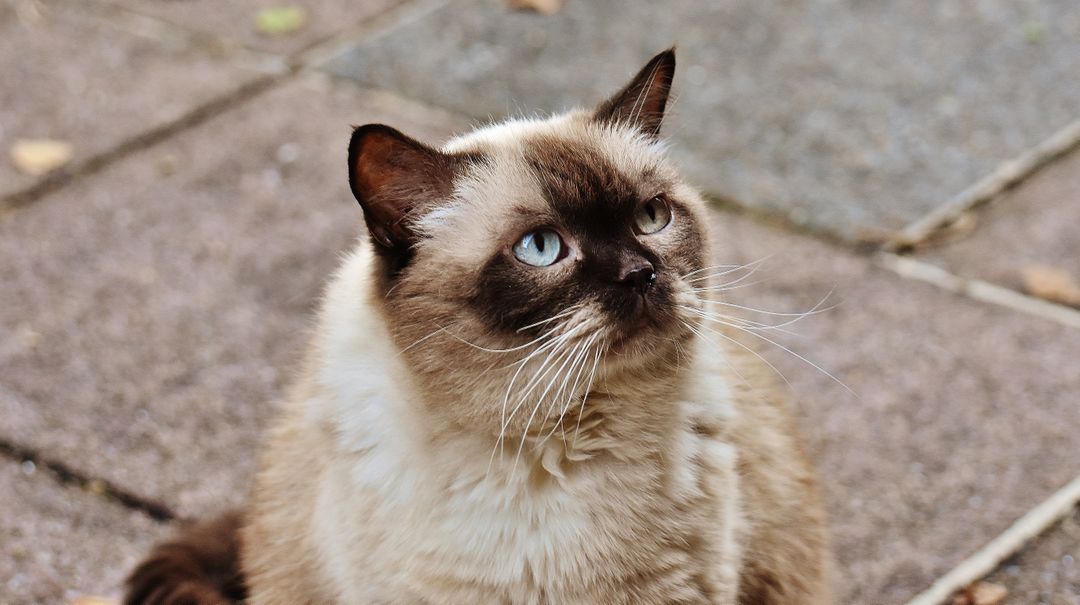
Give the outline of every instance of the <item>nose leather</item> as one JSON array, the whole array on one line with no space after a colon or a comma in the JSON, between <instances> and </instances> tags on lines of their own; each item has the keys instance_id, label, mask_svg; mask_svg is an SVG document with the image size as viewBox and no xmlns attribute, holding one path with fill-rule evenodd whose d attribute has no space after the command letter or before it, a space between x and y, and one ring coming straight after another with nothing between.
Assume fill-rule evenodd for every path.
<instances>
[{"instance_id":1,"label":"nose leather","mask_svg":"<svg viewBox=\"0 0 1080 605\"><path fill-rule=\"evenodd\" d=\"M620 284L633 289L639 294L644 296L656 281L657 277L654 266L647 261L643 261L628 268L622 272L618 281Z\"/></svg>"}]
</instances>

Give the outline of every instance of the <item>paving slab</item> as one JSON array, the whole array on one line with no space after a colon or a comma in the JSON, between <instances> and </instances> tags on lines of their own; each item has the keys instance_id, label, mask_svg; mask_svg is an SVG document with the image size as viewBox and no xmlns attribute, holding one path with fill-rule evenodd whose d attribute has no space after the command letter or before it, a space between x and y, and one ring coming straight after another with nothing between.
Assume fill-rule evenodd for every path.
<instances>
[{"instance_id":1,"label":"paving slab","mask_svg":"<svg viewBox=\"0 0 1080 605\"><path fill-rule=\"evenodd\" d=\"M9 149L20 139L56 139L72 143L74 150L72 161L77 163L151 129L172 122L210 100L226 94L261 75L255 69L228 62L214 49L196 47L181 38L165 40L135 34L87 5L76 6L69 3L9 2L0 5L0 105L0 197L31 185L36 177L18 172L9 156Z\"/></svg>"},{"instance_id":2,"label":"paving slab","mask_svg":"<svg viewBox=\"0 0 1080 605\"><path fill-rule=\"evenodd\" d=\"M1016 289L1022 289L1024 271L1039 266L1061 269L1080 281L1080 236L1077 229L1080 224L1080 149L1053 163L1024 182L1016 189L969 213L967 220L973 230L964 237L923 254L923 258L965 277L981 279Z\"/></svg>"},{"instance_id":3,"label":"paving slab","mask_svg":"<svg viewBox=\"0 0 1080 605\"><path fill-rule=\"evenodd\" d=\"M1072 514L1034 541L1005 563L995 572L986 579L1004 586L1010 591L1004 605L1075 605L1080 603L1080 509L1076 509Z\"/></svg>"},{"instance_id":4,"label":"paving slab","mask_svg":"<svg viewBox=\"0 0 1080 605\"><path fill-rule=\"evenodd\" d=\"M118 594L124 577L155 540L165 535L165 527L139 512L130 510L94 494L58 483L48 471L5 458L0 462L0 533L3 555L0 559L0 603L7 605L40 605L66 603L79 596L113 596Z\"/></svg>"},{"instance_id":5,"label":"paving slab","mask_svg":"<svg viewBox=\"0 0 1080 605\"><path fill-rule=\"evenodd\" d=\"M549 110L596 102L617 88L654 53L675 44L680 52L676 102L666 132L680 144L682 161L696 181L714 193L850 240L877 240L924 214L1080 115L1080 6L1073 0L938 2L926 0L787 2L673 0L666 2L610 0L570 1L552 17L511 12L501 0L459 0L394 31L362 41L326 65L328 70L480 117Z\"/></svg>"},{"instance_id":6,"label":"paving slab","mask_svg":"<svg viewBox=\"0 0 1080 605\"><path fill-rule=\"evenodd\" d=\"M348 190L345 161L350 125L374 121L391 122L421 138L439 139L453 126L451 117L418 110L396 98L362 92L347 82L334 85L321 75L293 82L1 219L0 231L0 333L13 335L0 340L0 436L89 476L107 479L125 490L167 503L184 516L205 514L244 502L259 430L304 346L313 304L340 253L359 232L363 217Z\"/></svg>"},{"instance_id":7,"label":"paving slab","mask_svg":"<svg viewBox=\"0 0 1080 605\"><path fill-rule=\"evenodd\" d=\"M182 2L155 0L109 0L143 14L157 17L190 30L213 35L241 44L249 48L285 55L293 54L348 28L353 27L405 0L295 0L287 2L267 0L187 0ZM257 17L261 11L281 7L295 7L303 11L302 25L294 31L271 35L261 33L256 26Z\"/></svg>"},{"instance_id":8,"label":"paving slab","mask_svg":"<svg viewBox=\"0 0 1080 605\"><path fill-rule=\"evenodd\" d=\"M1080 377L1075 360L1080 359L1080 331L975 301L875 268L868 259L730 215L716 214L717 263L748 263L767 258L757 271L729 292L728 301L774 312L806 312L828 294L837 307L786 326L800 336L762 332L842 380L857 396L850 394L823 373L773 345L759 340L761 350L789 380L808 447L820 470L838 564L839 603L897 604L906 602L1080 472L1075 443L1080 430ZM758 321L783 322L793 318L749 315ZM731 307L732 314L749 316Z\"/></svg>"}]
</instances>

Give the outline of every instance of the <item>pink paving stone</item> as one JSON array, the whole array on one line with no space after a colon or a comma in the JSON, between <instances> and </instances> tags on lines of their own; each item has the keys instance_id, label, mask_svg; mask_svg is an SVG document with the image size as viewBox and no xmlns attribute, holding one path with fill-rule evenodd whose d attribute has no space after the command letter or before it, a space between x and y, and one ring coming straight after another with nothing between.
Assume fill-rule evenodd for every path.
<instances>
[{"instance_id":1,"label":"pink paving stone","mask_svg":"<svg viewBox=\"0 0 1080 605\"><path fill-rule=\"evenodd\" d=\"M299 0L272 2L265 0L186 0L181 2L154 0L114 0L119 4L140 13L155 16L190 30L212 34L260 50L282 54L289 54L299 51L347 29L352 28L402 2L402 0ZM257 14L262 10L277 7L300 7L307 16L303 26L294 32L271 36L258 32L255 26Z\"/></svg>"},{"instance_id":2,"label":"pink paving stone","mask_svg":"<svg viewBox=\"0 0 1080 605\"><path fill-rule=\"evenodd\" d=\"M360 230L361 214L347 187L345 155L351 124L378 121L391 122L423 139L445 136L453 119L429 112L411 112L407 103L314 78L291 83L3 218L0 229L0 332L13 337L0 339L0 412L2 437L66 463L88 476L107 478L127 490L166 502L185 515L208 513L244 502L259 432L303 348L314 301L340 253Z\"/></svg>"},{"instance_id":3,"label":"pink paving stone","mask_svg":"<svg viewBox=\"0 0 1080 605\"><path fill-rule=\"evenodd\" d=\"M958 274L994 282L1011 288L1022 289L1024 270L1036 266L1056 268L1067 272L1080 283L1080 149L1058 160L1025 181L1018 188L972 212L977 221L976 230L959 241L925 252L925 259L945 267Z\"/></svg>"},{"instance_id":4,"label":"pink paving stone","mask_svg":"<svg viewBox=\"0 0 1080 605\"><path fill-rule=\"evenodd\" d=\"M117 596L124 577L155 540L165 534L164 526L154 522L140 512L127 509L100 496L59 484L48 471L6 459L0 459L0 540L3 549L0 558L0 603L7 605L42 605L67 603L77 596Z\"/></svg>"},{"instance_id":5,"label":"pink paving stone","mask_svg":"<svg viewBox=\"0 0 1080 605\"><path fill-rule=\"evenodd\" d=\"M259 76L255 71L228 63L210 49L193 48L178 41L168 43L136 35L88 7L57 3L26 3L0 3L0 130L0 197L35 183L35 177L18 172L7 153L17 140L46 138L67 141L74 146L74 163L83 160L155 127L169 123L210 100L226 94ZM40 13L14 9L16 4L41 6Z\"/></svg>"},{"instance_id":6,"label":"pink paving stone","mask_svg":"<svg viewBox=\"0 0 1080 605\"><path fill-rule=\"evenodd\" d=\"M1080 371L1080 331L971 300L874 268L867 260L814 241L775 231L744 219L718 214L713 221L719 246L717 263L747 263L772 255L758 272L742 283L763 281L750 287L731 290L729 299L749 306L783 312L808 310L831 290L838 307L787 326L802 337L779 336L779 341L841 379L859 396L855 397L817 370L764 342L762 350L790 380L806 441L821 473L823 490L831 518L841 603L903 603L1002 531L1017 518L1080 472L1075 440L1080 431ZM781 321L791 318L756 316L756 320Z\"/></svg>"},{"instance_id":7,"label":"pink paving stone","mask_svg":"<svg viewBox=\"0 0 1080 605\"><path fill-rule=\"evenodd\" d=\"M1050 529L1008 560L996 571L988 577L987 581L1003 585L1010 591L1005 605L1039 603L1071 605L1080 601L1080 509L1075 509L1073 513Z\"/></svg>"}]
</instances>

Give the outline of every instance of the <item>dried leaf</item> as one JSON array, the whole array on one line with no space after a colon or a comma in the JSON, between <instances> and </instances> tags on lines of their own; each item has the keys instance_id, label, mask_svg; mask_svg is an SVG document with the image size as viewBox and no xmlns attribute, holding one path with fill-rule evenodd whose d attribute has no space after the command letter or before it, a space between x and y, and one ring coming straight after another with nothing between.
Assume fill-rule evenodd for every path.
<instances>
[{"instance_id":1,"label":"dried leaf","mask_svg":"<svg viewBox=\"0 0 1080 605\"><path fill-rule=\"evenodd\" d=\"M1008 595L1008 590L1002 585L990 582L980 581L969 586L956 595L953 600L953 605L1001 605Z\"/></svg>"},{"instance_id":2,"label":"dried leaf","mask_svg":"<svg viewBox=\"0 0 1080 605\"><path fill-rule=\"evenodd\" d=\"M84 596L82 597L78 597L72 600L70 605L120 605L116 600L103 597L91 596Z\"/></svg>"},{"instance_id":3,"label":"dried leaf","mask_svg":"<svg viewBox=\"0 0 1080 605\"><path fill-rule=\"evenodd\" d=\"M1030 44L1040 44L1045 41L1047 33L1046 25L1040 21L1031 20L1023 23L1023 31L1024 37Z\"/></svg>"},{"instance_id":4,"label":"dried leaf","mask_svg":"<svg viewBox=\"0 0 1080 605\"><path fill-rule=\"evenodd\" d=\"M999 605L1004 601L1008 594L1008 590L1002 585L988 582L979 582L973 588L972 593L974 605Z\"/></svg>"},{"instance_id":5,"label":"dried leaf","mask_svg":"<svg viewBox=\"0 0 1080 605\"><path fill-rule=\"evenodd\" d=\"M297 6L280 6L260 10L255 17L255 26L257 31L268 36L277 36L292 33L302 28L307 23L307 14L303 7Z\"/></svg>"},{"instance_id":6,"label":"dried leaf","mask_svg":"<svg viewBox=\"0 0 1080 605\"><path fill-rule=\"evenodd\" d=\"M529 11L547 15L553 14L559 11L562 7L562 0L508 0L509 8L516 10Z\"/></svg>"},{"instance_id":7,"label":"dried leaf","mask_svg":"<svg viewBox=\"0 0 1080 605\"><path fill-rule=\"evenodd\" d=\"M1049 301L1072 306L1080 307L1080 283L1067 271L1053 267L1035 265L1024 269L1022 275L1024 289L1033 296Z\"/></svg>"},{"instance_id":8,"label":"dried leaf","mask_svg":"<svg viewBox=\"0 0 1080 605\"><path fill-rule=\"evenodd\" d=\"M74 149L71 143L59 140L41 139L18 139L11 148L10 153L13 163L19 171L32 176L39 176L61 167L68 163L73 155Z\"/></svg>"}]
</instances>

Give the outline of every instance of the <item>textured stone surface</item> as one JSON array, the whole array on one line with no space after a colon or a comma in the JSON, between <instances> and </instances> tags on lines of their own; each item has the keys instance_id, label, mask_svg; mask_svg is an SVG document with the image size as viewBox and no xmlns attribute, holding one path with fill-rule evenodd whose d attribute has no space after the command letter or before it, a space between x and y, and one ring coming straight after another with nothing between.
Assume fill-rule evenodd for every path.
<instances>
[{"instance_id":1,"label":"textured stone surface","mask_svg":"<svg viewBox=\"0 0 1080 605\"><path fill-rule=\"evenodd\" d=\"M174 1L150 0L110 0L144 14L155 16L190 30L212 34L260 50L277 53L288 54L304 49L347 28L355 26L402 1L398 0L294 0L286 2L269 2L265 0L196 0ZM305 15L304 25L295 31L271 36L259 32L256 27L256 17L261 10L285 6L302 8Z\"/></svg>"},{"instance_id":2,"label":"textured stone surface","mask_svg":"<svg viewBox=\"0 0 1080 605\"><path fill-rule=\"evenodd\" d=\"M832 526L842 603L901 603L922 590L1080 472L1075 443L1080 430L1080 379L1075 360L1080 359L1080 331L960 297L870 266L867 260L810 240L776 232L749 221L716 214L717 263L748 263L771 255L758 271L730 292L730 301L777 312L805 312L832 290L836 308L786 326L802 336L763 333L843 380L858 396L851 395L824 374L767 342L760 347L791 382L808 447L819 467ZM784 322L791 317L756 316L759 321Z\"/></svg>"},{"instance_id":3,"label":"textured stone surface","mask_svg":"<svg viewBox=\"0 0 1080 605\"><path fill-rule=\"evenodd\" d=\"M0 558L0 603L7 605L39 605L66 603L78 596L111 596L117 594L125 575L155 540L163 535L165 529L140 513L126 509L99 496L59 484L51 474L28 463L21 464L5 458L0 461L0 542L3 554Z\"/></svg>"},{"instance_id":4,"label":"textured stone surface","mask_svg":"<svg viewBox=\"0 0 1080 605\"><path fill-rule=\"evenodd\" d=\"M654 52L677 43L681 70L676 78L677 100L666 132L682 146L681 156L694 179L712 191L756 208L782 213L793 221L853 239L874 239L915 219L1080 115L1080 5L1073 0L950 2L892 0L881 2L762 2L747 0L645 2L617 0L570 1L554 17L507 12L501 0L459 0L428 16L379 38L365 40L330 63L329 70L481 117L594 103L616 88Z\"/></svg>"},{"instance_id":5,"label":"textured stone surface","mask_svg":"<svg viewBox=\"0 0 1080 605\"><path fill-rule=\"evenodd\" d=\"M201 514L244 501L257 434L303 346L314 298L337 261L337 254L361 228L361 215L347 188L345 153L351 125L375 120L393 123L423 139L441 135L449 124L411 115L408 103L360 92L346 82L332 88L322 77L296 82L268 94L0 220L0 333L13 335L0 340L0 413L3 437L61 460L87 475L108 478L129 491L164 500L184 514Z\"/></svg>"},{"instance_id":6,"label":"textured stone surface","mask_svg":"<svg viewBox=\"0 0 1080 605\"><path fill-rule=\"evenodd\" d=\"M1071 515L1034 541L1009 560L987 579L1008 587L1009 595L1005 605L1037 604L1042 605L1074 605L1080 602L1080 509L1076 509Z\"/></svg>"},{"instance_id":7,"label":"textured stone surface","mask_svg":"<svg viewBox=\"0 0 1080 605\"><path fill-rule=\"evenodd\" d=\"M30 185L34 178L17 172L7 152L18 139L53 138L73 143L75 162L111 148L154 127L169 123L209 100L225 94L258 75L252 70L225 63L212 49L196 48L179 39L165 40L139 36L100 15L91 8L64 3L0 2L0 126L0 196Z\"/></svg>"},{"instance_id":8,"label":"textured stone surface","mask_svg":"<svg viewBox=\"0 0 1080 605\"><path fill-rule=\"evenodd\" d=\"M1037 265L1062 269L1080 282L1080 151L1074 151L1068 156L1057 161L1026 181L1017 189L972 212L976 225L974 233L958 241L924 253L925 258L963 276L978 278L1018 289L1022 288L1024 270Z\"/></svg>"}]
</instances>

